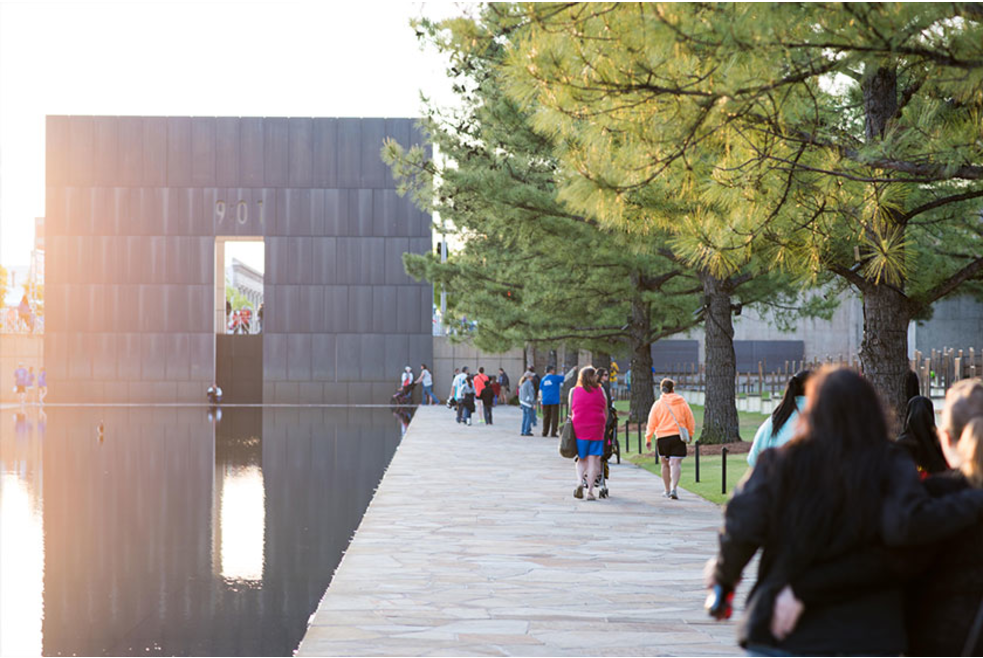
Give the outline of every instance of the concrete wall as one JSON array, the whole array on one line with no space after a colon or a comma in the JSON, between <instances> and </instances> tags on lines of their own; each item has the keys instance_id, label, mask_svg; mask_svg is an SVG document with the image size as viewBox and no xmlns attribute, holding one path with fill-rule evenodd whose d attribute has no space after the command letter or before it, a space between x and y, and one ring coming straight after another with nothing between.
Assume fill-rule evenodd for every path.
<instances>
[{"instance_id":1,"label":"concrete wall","mask_svg":"<svg viewBox=\"0 0 983 658\"><path fill-rule=\"evenodd\" d=\"M200 401L214 372L215 344L213 310L216 236L261 236L265 241L264 379L264 402L346 403L388 401L402 365L431 360L431 288L404 275L401 258L404 252L422 253L431 249L430 218L395 193L395 183L378 154L388 135L407 146L422 141L410 119L74 117L56 116L47 121L47 320L45 340L53 401Z\"/></svg>"},{"instance_id":2,"label":"concrete wall","mask_svg":"<svg viewBox=\"0 0 983 658\"><path fill-rule=\"evenodd\" d=\"M434 381L434 392L443 403L445 401L450 388L455 368L468 366L471 372L477 373L477 367L484 367L487 375L497 375L499 368L503 368L509 376L513 392L523 371L524 362L522 349L514 349L504 353L492 353L482 352L469 343L453 343L447 336L433 336L433 359L432 370ZM419 363L409 363L413 367L415 376L419 374Z\"/></svg>"},{"instance_id":3,"label":"concrete wall","mask_svg":"<svg viewBox=\"0 0 983 658\"><path fill-rule=\"evenodd\" d=\"M43 357L44 351L43 337L39 335L3 334L0 337L0 402L16 402L17 398L14 392L14 373L19 363L23 363L26 368L34 367L35 381L44 361ZM51 377L49 372L47 378L50 384Z\"/></svg>"},{"instance_id":4,"label":"concrete wall","mask_svg":"<svg viewBox=\"0 0 983 658\"><path fill-rule=\"evenodd\" d=\"M861 345L864 327L862 300L853 291L847 291L831 320L805 319L799 321L792 332L782 332L753 309L745 308L741 316L734 318L735 341L804 341L805 359L858 355ZM909 347L911 356L916 348L927 354L933 349L948 347L959 349L975 348L983 350L983 304L967 294L941 300L934 305L932 319L913 323L909 329ZM699 340L699 361L704 362L703 330L699 329L680 336Z\"/></svg>"},{"instance_id":5,"label":"concrete wall","mask_svg":"<svg viewBox=\"0 0 983 658\"><path fill-rule=\"evenodd\" d=\"M804 345L804 355L805 359L854 354L859 352L863 331L863 314L861 299L853 293L846 293L830 321L818 319L801 319L793 332L784 332L752 308L745 307L741 315L734 318L734 341L802 341ZM702 328L688 333L684 337L697 339L699 343L699 357L701 363L705 362L704 333Z\"/></svg>"},{"instance_id":6,"label":"concrete wall","mask_svg":"<svg viewBox=\"0 0 983 658\"><path fill-rule=\"evenodd\" d=\"M979 351L983 348L983 304L970 296L961 296L944 299L934 305L932 318L926 321L916 322L914 329L914 346L924 354L930 354L933 349L940 350L945 347L966 350L971 347Z\"/></svg>"}]
</instances>

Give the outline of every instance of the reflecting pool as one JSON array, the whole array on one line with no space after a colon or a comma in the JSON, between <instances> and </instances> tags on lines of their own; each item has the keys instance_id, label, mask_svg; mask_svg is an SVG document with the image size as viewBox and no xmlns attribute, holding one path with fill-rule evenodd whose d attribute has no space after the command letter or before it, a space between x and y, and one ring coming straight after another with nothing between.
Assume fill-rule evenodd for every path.
<instances>
[{"instance_id":1,"label":"reflecting pool","mask_svg":"<svg viewBox=\"0 0 983 658\"><path fill-rule=\"evenodd\" d=\"M218 418L201 408L55 408L0 411L0 655L91 655L289 655L295 649L398 444L408 420L378 408L277 408L226 408Z\"/></svg>"}]
</instances>

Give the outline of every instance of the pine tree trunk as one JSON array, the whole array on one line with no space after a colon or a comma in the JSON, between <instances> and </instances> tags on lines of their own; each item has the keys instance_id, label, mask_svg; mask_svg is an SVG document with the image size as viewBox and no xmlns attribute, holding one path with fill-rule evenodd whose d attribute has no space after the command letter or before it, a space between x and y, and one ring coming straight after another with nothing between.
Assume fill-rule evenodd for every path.
<instances>
[{"instance_id":1,"label":"pine tree trunk","mask_svg":"<svg viewBox=\"0 0 983 658\"><path fill-rule=\"evenodd\" d=\"M717 444L740 440L738 418L735 395L736 359L734 350L731 302L730 292L725 282L704 272L700 277L707 303L705 325L705 355L706 377L705 411L702 431L699 439L701 443Z\"/></svg>"},{"instance_id":2,"label":"pine tree trunk","mask_svg":"<svg viewBox=\"0 0 983 658\"><path fill-rule=\"evenodd\" d=\"M579 368L579 351L574 345L566 344L564 352L564 361L562 365L562 371L558 374L565 375L572 368Z\"/></svg>"},{"instance_id":3,"label":"pine tree trunk","mask_svg":"<svg viewBox=\"0 0 983 658\"><path fill-rule=\"evenodd\" d=\"M904 293L904 282L895 282L895 286L868 281L863 287L864 335L861 345L860 358L865 377L874 385L896 418L900 418L906 408L903 378L909 367L908 359L907 330L911 315L907 297ZM897 112L898 85L896 68L892 66L870 67L862 82L865 122L865 138L868 143L875 144L881 140ZM881 214L888 219L880 229L883 234L905 230L896 208L888 208Z\"/></svg>"},{"instance_id":4,"label":"pine tree trunk","mask_svg":"<svg viewBox=\"0 0 983 658\"><path fill-rule=\"evenodd\" d=\"M635 422L645 422L654 400L652 372L652 360L650 335L651 331L650 306L640 298L632 300L630 333L631 361L631 382L630 421Z\"/></svg>"},{"instance_id":5,"label":"pine tree trunk","mask_svg":"<svg viewBox=\"0 0 983 658\"><path fill-rule=\"evenodd\" d=\"M885 285L870 284L863 294L864 334L861 345L860 358L864 376L874 385L896 417L904 413L906 406L903 379L909 368L907 335L910 316L906 297L895 288Z\"/></svg>"},{"instance_id":6,"label":"pine tree trunk","mask_svg":"<svg viewBox=\"0 0 983 658\"><path fill-rule=\"evenodd\" d=\"M539 346L537 346L534 353L534 360L533 364L535 368L535 373L542 378L545 374L546 367L550 361L549 362L550 353L551 351Z\"/></svg>"}]
</instances>

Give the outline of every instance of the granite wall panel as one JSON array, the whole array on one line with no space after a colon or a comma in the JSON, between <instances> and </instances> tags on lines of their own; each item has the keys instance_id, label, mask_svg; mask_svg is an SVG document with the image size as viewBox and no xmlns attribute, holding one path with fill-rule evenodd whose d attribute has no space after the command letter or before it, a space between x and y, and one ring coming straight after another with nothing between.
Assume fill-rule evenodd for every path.
<instances>
[{"instance_id":1,"label":"granite wall panel","mask_svg":"<svg viewBox=\"0 0 983 658\"><path fill-rule=\"evenodd\" d=\"M235 347L227 364L217 365L213 322L215 237L263 237L266 245L266 286L261 356L250 353L253 370L261 362L264 381L249 382L243 390L268 401L342 404L386 400L403 366L433 359L429 324L431 288L406 277L401 263L403 252L423 253L430 248L430 219L396 194L394 180L378 154L387 136L408 147L420 136L410 119L295 119L219 117L49 117L47 121L47 368L58 383L51 401L197 401L219 366L237 379L253 377Z\"/></svg>"}]
</instances>

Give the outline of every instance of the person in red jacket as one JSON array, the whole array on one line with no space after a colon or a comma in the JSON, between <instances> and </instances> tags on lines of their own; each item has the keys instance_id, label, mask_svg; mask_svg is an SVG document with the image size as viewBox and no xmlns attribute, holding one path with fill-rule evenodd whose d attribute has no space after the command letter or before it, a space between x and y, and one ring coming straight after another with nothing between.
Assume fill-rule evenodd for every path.
<instances>
[{"instance_id":1,"label":"person in red jacket","mask_svg":"<svg viewBox=\"0 0 983 658\"><path fill-rule=\"evenodd\" d=\"M478 372L473 379L473 383L475 390L475 399L477 407L476 415L483 423L488 424L488 415L484 410L484 398L482 395L483 390L490 383L490 378L485 373L483 367L479 367Z\"/></svg>"}]
</instances>

